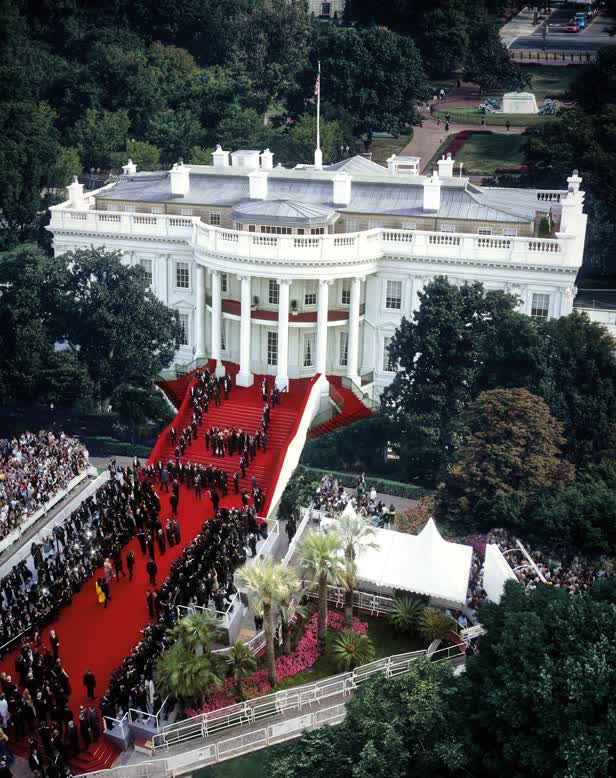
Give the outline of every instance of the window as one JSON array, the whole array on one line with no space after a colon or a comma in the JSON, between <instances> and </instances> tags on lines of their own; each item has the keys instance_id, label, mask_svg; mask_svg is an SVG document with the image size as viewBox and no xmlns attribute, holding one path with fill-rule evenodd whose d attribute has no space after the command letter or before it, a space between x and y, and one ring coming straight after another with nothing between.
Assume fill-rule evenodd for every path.
<instances>
[{"instance_id":1,"label":"window","mask_svg":"<svg viewBox=\"0 0 616 778\"><path fill-rule=\"evenodd\" d=\"M339 364L342 368L348 366L348 331L341 331L339 335Z\"/></svg>"},{"instance_id":2,"label":"window","mask_svg":"<svg viewBox=\"0 0 616 778\"><path fill-rule=\"evenodd\" d=\"M296 234L299 235L304 235L305 233L305 232L304 228L297 228Z\"/></svg>"},{"instance_id":3,"label":"window","mask_svg":"<svg viewBox=\"0 0 616 778\"><path fill-rule=\"evenodd\" d=\"M209 217L209 221L210 225L219 226L221 223L221 216L220 212L210 212Z\"/></svg>"},{"instance_id":4,"label":"window","mask_svg":"<svg viewBox=\"0 0 616 778\"><path fill-rule=\"evenodd\" d=\"M456 230L455 225L451 224L442 224L439 231L443 232L454 233Z\"/></svg>"},{"instance_id":5,"label":"window","mask_svg":"<svg viewBox=\"0 0 616 778\"><path fill-rule=\"evenodd\" d=\"M162 207L158 206L156 206L151 208L151 214L155 215L159 215L163 213L163 211Z\"/></svg>"},{"instance_id":6,"label":"window","mask_svg":"<svg viewBox=\"0 0 616 778\"><path fill-rule=\"evenodd\" d=\"M220 347L223 352L227 351L227 328L228 320L223 318L220 323L221 343Z\"/></svg>"},{"instance_id":7,"label":"window","mask_svg":"<svg viewBox=\"0 0 616 778\"><path fill-rule=\"evenodd\" d=\"M478 228L477 233L479 235L492 235L492 229L490 228Z\"/></svg>"},{"instance_id":8,"label":"window","mask_svg":"<svg viewBox=\"0 0 616 778\"><path fill-rule=\"evenodd\" d=\"M147 280L150 285L152 284L153 274L153 263L151 259L139 259L138 265L143 269Z\"/></svg>"},{"instance_id":9,"label":"window","mask_svg":"<svg viewBox=\"0 0 616 778\"><path fill-rule=\"evenodd\" d=\"M194 214L192 209L181 209L180 212L181 216L186 217L190 217Z\"/></svg>"},{"instance_id":10,"label":"window","mask_svg":"<svg viewBox=\"0 0 616 778\"><path fill-rule=\"evenodd\" d=\"M178 319L180 327L181 332L180 337L180 345L189 345L190 342L189 337L189 314L180 312L178 315Z\"/></svg>"},{"instance_id":11,"label":"window","mask_svg":"<svg viewBox=\"0 0 616 778\"><path fill-rule=\"evenodd\" d=\"M355 232L359 231L360 227L359 226L359 221L354 219L355 220L346 220L345 223L346 231L349 232Z\"/></svg>"},{"instance_id":12,"label":"window","mask_svg":"<svg viewBox=\"0 0 616 778\"><path fill-rule=\"evenodd\" d=\"M248 226L248 231L254 233L256 230L256 225L251 225L253 224L249 225Z\"/></svg>"},{"instance_id":13,"label":"window","mask_svg":"<svg viewBox=\"0 0 616 778\"><path fill-rule=\"evenodd\" d=\"M322 2L321 5L321 17L329 18L331 15L331 2Z\"/></svg>"},{"instance_id":14,"label":"window","mask_svg":"<svg viewBox=\"0 0 616 778\"><path fill-rule=\"evenodd\" d=\"M383 225L382 221L378 220L369 220L368 223L368 229L381 228Z\"/></svg>"},{"instance_id":15,"label":"window","mask_svg":"<svg viewBox=\"0 0 616 778\"><path fill-rule=\"evenodd\" d=\"M403 221L401 227L406 230L416 230L417 228L417 224L418 223L414 222Z\"/></svg>"},{"instance_id":16,"label":"window","mask_svg":"<svg viewBox=\"0 0 616 778\"><path fill-rule=\"evenodd\" d=\"M279 302L279 288L278 284L276 280L270 279L268 285L268 300L269 304L273 305L277 305Z\"/></svg>"},{"instance_id":17,"label":"window","mask_svg":"<svg viewBox=\"0 0 616 778\"><path fill-rule=\"evenodd\" d=\"M267 336L267 365L274 366L278 364L278 333L275 331L268 331Z\"/></svg>"},{"instance_id":18,"label":"window","mask_svg":"<svg viewBox=\"0 0 616 778\"><path fill-rule=\"evenodd\" d=\"M185 262L176 262L176 288L181 289L190 289L190 272L189 263Z\"/></svg>"},{"instance_id":19,"label":"window","mask_svg":"<svg viewBox=\"0 0 616 778\"><path fill-rule=\"evenodd\" d=\"M221 293L227 293L228 291L228 274L226 273L222 273L220 274L221 284Z\"/></svg>"},{"instance_id":20,"label":"window","mask_svg":"<svg viewBox=\"0 0 616 778\"><path fill-rule=\"evenodd\" d=\"M124 206L124 212L127 213L136 213L136 207L134 206Z\"/></svg>"},{"instance_id":21,"label":"window","mask_svg":"<svg viewBox=\"0 0 616 778\"><path fill-rule=\"evenodd\" d=\"M311 228L310 233L313 235L324 234L325 232L325 228L321 227L317 227L319 228Z\"/></svg>"},{"instance_id":22,"label":"window","mask_svg":"<svg viewBox=\"0 0 616 778\"><path fill-rule=\"evenodd\" d=\"M305 335L304 336L304 346L303 367L310 367L314 366L315 354L315 333L310 333Z\"/></svg>"},{"instance_id":23,"label":"window","mask_svg":"<svg viewBox=\"0 0 616 778\"><path fill-rule=\"evenodd\" d=\"M391 337L385 337L383 343L383 370L387 372L395 372L396 368L395 362L390 355L388 349L392 339Z\"/></svg>"},{"instance_id":24,"label":"window","mask_svg":"<svg viewBox=\"0 0 616 778\"><path fill-rule=\"evenodd\" d=\"M341 287L341 305L350 305L351 291L351 279L343 279Z\"/></svg>"},{"instance_id":25,"label":"window","mask_svg":"<svg viewBox=\"0 0 616 778\"><path fill-rule=\"evenodd\" d=\"M388 309L397 310L401 310L402 290L402 281L397 281L387 280L386 285L386 292L385 307Z\"/></svg>"},{"instance_id":26,"label":"window","mask_svg":"<svg viewBox=\"0 0 616 778\"><path fill-rule=\"evenodd\" d=\"M517 237L518 232L517 228L503 228L502 232L503 236L512 237Z\"/></svg>"},{"instance_id":27,"label":"window","mask_svg":"<svg viewBox=\"0 0 616 778\"><path fill-rule=\"evenodd\" d=\"M531 317L547 319L549 314L549 302L550 298L549 294L535 293L532 295L531 312Z\"/></svg>"},{"instance_id":28,"label":"window","mask_svg":"<svg viewBox=\"0 0 616 778\"><path fill-rule=\"evenodd\" d=\"M261 233L272 234L286 234L284 235L292 234L292 229L288 227L274 226L267 225L263 225L259 228Z\"/></svg>"},{"instance_id":29,"label":"window","mask_svg":"<svg viewBox=\"0 0 616 778\"><path fill-rule=\"evenodd\" d=\"M304 306L313 306L317 304L317 286L316 282L306 282L305 286L304 297Z\"/></svg>"}]
</instances>

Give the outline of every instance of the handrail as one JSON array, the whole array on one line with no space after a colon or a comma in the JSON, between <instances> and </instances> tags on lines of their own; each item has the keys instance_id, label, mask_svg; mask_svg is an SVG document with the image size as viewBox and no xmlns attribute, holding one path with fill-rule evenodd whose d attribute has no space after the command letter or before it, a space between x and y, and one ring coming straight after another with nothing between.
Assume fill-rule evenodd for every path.
<instances>
[{"instance_id":1,"label":"handrail","mask_svg":"<svg viewBox=\"0 0 616 778\"><path fill-rule=\"evenodd\" d=\"M345 402L343 397L333 384L330 381L329 386L329 396L330 398L341 413L343 413L345 406Z\"/></svg>"},{"instance_id":2,"label":"handrail","mask_svg":"<svg viewBox=\"0 0 616 778\"><path fill-rule=\"evenodd\" d=\"M351 377L343 376L342 379L342 386L351 390L355 397L367 407L372 410L379 407L379 404L370 398L367 392L364 392L355 382Z\"/></svg>"}]
</instances>

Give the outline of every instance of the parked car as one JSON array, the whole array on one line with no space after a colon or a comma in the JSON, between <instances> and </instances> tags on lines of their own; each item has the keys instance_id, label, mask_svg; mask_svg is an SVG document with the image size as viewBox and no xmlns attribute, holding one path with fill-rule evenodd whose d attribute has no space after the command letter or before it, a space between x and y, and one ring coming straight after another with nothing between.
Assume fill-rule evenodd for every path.
<instances>
[{"instance_id":1,"label":"parked car","mask_svg":"<svg viewBox=\"0 0 616 778\"><path fill-rule=\"evenodd\" d=\"M563 32L574 33L580 32L580 27L577 23L575 19L569 22L563 26Z\"/></svg>"},{"instance_id":2,"label":"parked car","mask_svg":"<svg viewBox=\"0 0 616 778\"><path fill-rule=\"evenodd\" d=\"M586 24L587 24L586 19L585 13L583 12L579 12L575 14L574 20L578 25L581 28L585 28Z\"/></svg>"}]
</instances>

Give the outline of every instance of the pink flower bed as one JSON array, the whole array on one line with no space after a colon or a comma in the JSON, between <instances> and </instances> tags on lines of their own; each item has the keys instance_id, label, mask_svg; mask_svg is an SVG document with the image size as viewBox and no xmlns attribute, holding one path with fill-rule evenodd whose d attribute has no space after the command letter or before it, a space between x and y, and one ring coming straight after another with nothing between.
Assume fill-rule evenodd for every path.
<instances>
[{"instance_id":1,"label":"pink flower bed","mask_svg":"<svg viewBox=\"0 0 616 778\"><path fill-rule=\"evenodd\" d=\"M275 661L277 681L281 681L313 667L320 656L317 637L318 623L318 614L315 613L306 625L304 633L299 641L295 650L289 655L279 656ZM233 704L236 685L234 679L226 679L220 687L211 687L207 703L199 710L187 710L187 715L192 716L225 708ZM247 677L243 684L246 698L258 697L266 694L272 689L268 679L267 670L259 670ZM333 611L328 611L328 627L338 632L343 631L346 627L343 615ZM360 634L367 634L368 624L354 617L353 621L352 630Z\"/></svg>"}]
</instances>

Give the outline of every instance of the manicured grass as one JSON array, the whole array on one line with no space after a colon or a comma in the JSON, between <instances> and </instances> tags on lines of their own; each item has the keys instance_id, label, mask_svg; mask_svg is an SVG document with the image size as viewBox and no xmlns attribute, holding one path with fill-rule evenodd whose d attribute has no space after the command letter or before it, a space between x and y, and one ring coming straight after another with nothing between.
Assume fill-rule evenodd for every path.
<instances>
[{"instance_id":1,"label":"manicured grass","mask_svg":"<svg viewBox=\"0 0 616 778\"><path fill-rule=\"evenodd\" d=\"M393 154L399 155L402 149L410 142L412 136L411 132L406 134L400 134L398 138L378 138L373 140L368 149L372 154L372 161L381 164L385 164L388 158Z\"/></svg>"},{"instance_id":2,"label":"manicured grass","mask_svg":"<svg viewBox=\"0 0 616 778\"><path fill-rule=\"evenodd\" d=\"M541 107L546 96L549 97L560 99L567 95L572 84L579 74L579 68L556 66L537 66L524 68L531 76L531 80L529 90L535 94L538 106Z\"/></svg>"},{"instance_id":3,"label":"manicured grass","mask_svg":"<svg viewBox=\"0 0 616 778\"><path fill-rule=\"evenodd\" d=\"M456 162L464 162L464 170L468 173L474 173L493 174L498 168L517 168L524 162L524 148L527 140L520 135L497 134L487 135L473 134L456 155Z\"/></svg>"},{"instance_id":4,"label":"manicured grass","mask_svg":"<svg viewBox=\"0 0 616 778\"><path fill-rule=\"evenodd\" d=\"M463 124L481 124L482 115L485 119L486 126L504 126L508 120L511 126L520 127L531 127L540 126L550 121L554 121L554 117L548 116L541 116L534 114L506 114L502 113L482 114L477 107L473 108L454 108L446 110L434 109L432 116L439 116L444 120L447 113L449 113L452 122Z\"/></svg>"}]
</instances>

